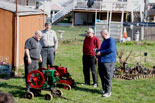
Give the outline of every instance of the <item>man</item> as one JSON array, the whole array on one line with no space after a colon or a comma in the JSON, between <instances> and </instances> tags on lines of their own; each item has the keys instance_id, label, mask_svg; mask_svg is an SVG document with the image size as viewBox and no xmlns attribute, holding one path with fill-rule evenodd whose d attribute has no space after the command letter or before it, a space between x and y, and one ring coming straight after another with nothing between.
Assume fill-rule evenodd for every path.
<instances>
[{"instance_id":1,"label":"man","mask_svg":"<svg viewBox=\"0 0 155 103\"><path fill-rule=\"evenodd\" d=\"M93 5L95 0L88 0L87 5L90 9Z\"/></svg>"},{"instance_id":2,"label":"man","mask_svg":"<svg viewBox=\"0 0 155 103\"><path fill-rule=\"evenodd\" d=\"M91 28L89 28L88 33L84 40L83 49L83 71L85 84L90 85L90 68L92 72L93 84L93 86L96 87L98 86L98 83L96 69L96 59L94 50L97 48L98 50L100 47L100 41L97 37L93 35L94 33L93 29Z\"/></svg>"},{"instance_id":3,"label":"man","mask_svg":"<svg viewBox=\"0 0 155 103\"><path fill-rule=\"evenodd\" d=\"M38 61L39 59L39 62L42 62L42 58L40 52L41 54L41 49L42 47L40 43L41 35L42 37L42 32L40 31L36 31L34 35L34 37L32 37L26 40L25 45L25 51L24 60L25 72L26 84L27 92L31 91L30 90L30 88L27 82L27 77L28 73L30 73L32 71L37 69Z\"/></svg>"},{"instance_id":4,"label":"man","mask_svg":"<svg viewBox=\"0 0 155 103\"><path fill-rule=\"evenodd\" d=\"M47 67L49 65L51 67L54 65L55 51L57 49L58 45L58 40L56 34L57 33L53 30L51 30L51 23L45 23L45 28L46 29L42 30L43 35L41 41L42 49L41 53L42 57L42 61L43 59L42 63L39 64L39 67L43 67L44 68L47 63Z\"/></svg>"},{"instance_id":5,"label":"man","mask_svg":"<svg viewBox=\"0 0 155 103\"><path fill-rule=\"evenodd\" d=\"M111 37L110 36L107 30L108 29L103 29L100 34L102 36L103 40L102 45L101 43L101 48L98 50L97 55L98 57L99 55L98 60L99 74L101 79L102 85L102 87L104 91L103 97L110 97L111 95L111 88L113 75L113 71L115 67L116 57L116 44L115 39L114 39Z\"/></svg>"}]
</instances>

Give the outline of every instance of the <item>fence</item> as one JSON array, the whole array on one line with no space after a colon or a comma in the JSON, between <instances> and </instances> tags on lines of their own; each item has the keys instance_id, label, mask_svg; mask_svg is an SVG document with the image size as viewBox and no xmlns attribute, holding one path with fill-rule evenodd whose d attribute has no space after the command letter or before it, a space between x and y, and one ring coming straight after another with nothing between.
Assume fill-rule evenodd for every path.
<instances>
[{"instance_id":1,"label":"fence","mask_svg":"<svg viewBox=\"0 0 155 103\"><path fill-rule=\"evenodd\" d=\"M155 40L155 27L144 27L144 40Z\"/></svg>"},{"instance_id":2,"label":"fence","mask_svg":"<svg viewBox=\"0 0 155 103\"><path fill-rule=\"evenodd\" d=\"M155 40L155 24L144 24L144 22L142 26L141 24L139 25L135 25L133 24L131 28L131 25L124 25L125 28L126 26L128 38L129 37L132 39L130 40L135 40L135 36L137 31L138 31L140 35L139 39L142 40L153 40L151 41Z\"/></svg>"}]
</instances>

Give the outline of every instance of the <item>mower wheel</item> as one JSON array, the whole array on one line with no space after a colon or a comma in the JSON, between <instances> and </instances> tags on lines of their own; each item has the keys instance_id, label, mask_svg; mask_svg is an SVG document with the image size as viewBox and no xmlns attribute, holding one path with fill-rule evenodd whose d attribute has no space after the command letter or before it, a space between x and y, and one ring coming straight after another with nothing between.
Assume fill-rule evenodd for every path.
<instances>
[{"instance_id":1,"label":"mower wheel","mask_svg":"<svg viewBox=\"0 0 155 103\"><path fill-rule=\"evenodd\" d=\"M63 96L63 92L60 90L56 90L56 94L60 97Z\"/></svg>"},{"instance_id":2,"label":"mower wheel","mask_svg":"<svg viewBox=\"0 0 155 103\"><path fill-rule=\"evenodd\" d=\"M32 92L27 92L25 95L26 98L31 99L35 96L34 95Z\"/></svg>"},{"instance_id":3,"label":"mower wheel","mask_svg":"<svg viewBox=\"0 0 155 103\"><path fill-rule=\"evenodd\" d=\"M35 71L32 71L28 74L27 79L28 84L33 88L39 88L44 84L45 80L43 73L38 70L33 70Z\"/></svg>"},{"instance_id":4,"label":"mower wheel","mask_svg":"<svg viewBox=\"0 0 155 103\"><path fill-rule=\"evenodd\" d=\"M53 99L53 95L49 93L45 95L45 100L52 100Z\"/></svg>"},{"instance_id":5,"label":"mower wheel","mask_svg":"<svg viewBox=\"0 0 155 103\"><path fill-rule=\"evenodd\" d=\"M71 86L70 85L66 85L65 84L64 89L69 90L71 90Z\"/></svg>"}]
</instances>

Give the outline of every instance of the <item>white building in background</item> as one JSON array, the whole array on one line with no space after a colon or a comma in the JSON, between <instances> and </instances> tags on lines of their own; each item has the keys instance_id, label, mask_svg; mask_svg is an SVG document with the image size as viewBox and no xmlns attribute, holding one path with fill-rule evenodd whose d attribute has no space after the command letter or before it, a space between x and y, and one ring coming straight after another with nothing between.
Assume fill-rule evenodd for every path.
<instances>
[{"instance_id":1,"label":"white building in background","mask_svg":"<svg viewBox=\"0 0 155 103\"><path fill-rule=\"evenodd\" d=\"M123 33L123 23L126 22L143 22L144 18L144 8L145 4L144 0L91 0L92 2L89 0L74 0L72 4L68 4L65 8L55 14L52 18L52 23L56 24L57 23L65 17L71 14L72 14L72 25L95 25L95 27L96 29L96 20L100 22L98 24L97 30L95 29L95 31L97 35L99 34L100 30L102 27L106 27L108 28L111 35L117 39L119 39L120 38L122 33ZM100 26L100 29L98 29L99 28ZM99 24L101 23L101 25Z\"/></svg>"},{"instance_id":2,"label":"white building in background","mask_svg":"<svg viewBox=\"0 0 155 103\"><path fill-rule=\"evenodd\" d=\"M107 12L113 11L111 12L113 12L115 16L114 18L119 18L121 14L120 13L124 12L125 21L131 21L133 22L138 20L139 21L143 21L144 17L144 8L145 4L144 0L107 0L94 0L94 1L91 7L88 7L88 0L73 0L75 1L71 4L67 4L69 5L67 7L56 14L54 18L53 16L53 23L57 23L56 22L61 20L58 19L61 19L69 13L73 12L72 13L74 17L73 18L73 25L81 25L94 24L95 20L95 14L97 10L98 14L97 18L103 20L107 17Z\"/></svg>"}]
</instances>

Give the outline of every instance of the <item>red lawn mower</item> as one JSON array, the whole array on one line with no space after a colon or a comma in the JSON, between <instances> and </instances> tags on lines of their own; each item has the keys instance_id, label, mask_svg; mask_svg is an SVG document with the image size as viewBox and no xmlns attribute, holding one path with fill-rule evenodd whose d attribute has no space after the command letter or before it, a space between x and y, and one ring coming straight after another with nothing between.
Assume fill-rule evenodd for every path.
<instances>
[{"instance_id":1,"label":"red lawn mower","mask_svg":"<svg viewBox=\"0 0 155 103\"><path fill-rule=\"evenodd\" d=\"M37 70L32 71L28 74L27 79L28 84L31 88L30 89L31 92L27 92L25 96L27 97L25 98L31 99L36 95L41 94L41 90L44 90L51 91L51 93L45 95L45 99L48 100L54 99L52 98L56 96L57 96L61 97L63 94L61 90L56 89L57 84L59 84L63 85L65 89L71 90L71 86L75 86L75 82L74 81L71 77L66 67L62 67L54 66L52 67L44 68L40 68Z\"/></svg>"},{"instance_id":2,"label":"red lawn mower","mask_svg":"<svg viewBox=\"0 0 155 103\"><path fill-rule=\"evenodd\" d=\"M70 88L75 86L75 82L74 81L71 77L71 76L68 71L67 68L68 67L64 67L54 66L53 67L49 68L53 70L54 68L59 74L59 79L57 83L59 86L59 84L63 84L64 85L64 89L70 90L72 89Z\"/></svg>"}]
</instances>

